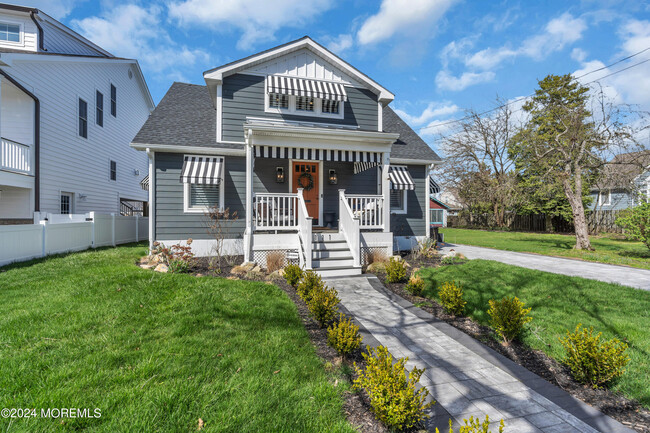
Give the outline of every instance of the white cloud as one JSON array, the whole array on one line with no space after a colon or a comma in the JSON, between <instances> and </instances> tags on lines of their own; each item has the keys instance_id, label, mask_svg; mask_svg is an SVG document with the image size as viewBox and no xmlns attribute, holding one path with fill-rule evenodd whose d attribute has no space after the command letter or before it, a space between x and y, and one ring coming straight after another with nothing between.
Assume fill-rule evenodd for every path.
<instances>
[{"instance_id":1,"label":"white cloud","mask_svg":"<svg viewBox=\"0 0 650 433\"><path fill-rule=\"evenodd\" d=\"M478 73L474 72L465 72L461 75L457 77L452 75L448 70L441 70L436 76L435 80L437 87L444 90L459 91L471 86L477 84L493 80L495 77L495 73L490 71L486 71Z\"/></svg>"},{"instance_id":2,"label":"white cloud","mask_svg":"<svg viewBox=\"0 0 650 433\"><path fill-rule=\"evenodd\" d=\"M327 48L333 52L339 55L347 50L352 47L353 43L353 39L352 35L348 34L340 34L339 36L333 39L327 44Z\"/></svg>"},{"instance_id":3,"label":"white cloud","mask_svg":"<svg viewBox=\"0 0 650 433\"><path fill-rule=\"evenodd\" d=\"M30 7L38 8L48 15L58 20L67 17L73 9L81 1L77 0L30 0L32 1L18 2Z\"/></svg>"},{"instance_id":4,"label":"white cloud","mask_svg":"<svg viewBox=\"0 0 650 433\"><path fill-rule=\"evenodd\" d=\"M362 45L372 44L389 39L395 35L405 33L410 35L434 28L436 23L457 0L383 0L378 13L365 20L357 34L358 41Z\"/></svg>"},{"instance_id":5,"label":"white cloud","mask_svg":"<svg viewBox=\"0 0 650 433\"><path fill-rule=\"evenodd\" d=\"M192 65L200 61L208 62L209 56L204 50L192 49L175 42L163 28L162 8L155 6L145 8L131 4L114 7L108 14L101 16L95 16L72 21L72 26L87 38L108 51L118 56L136 59L146 68L168 76L181 77L180 71L188 65Z\"/></svg>"},{"instance_id":6,"label":"white cloud","mask_svg":"<svg viewBox=\"0 0 650 433\"><path fill-rule=\"evenodd\" d=\"M583 50L579 48L574 48L571 53L571 58L579 62L582 62L586 59L587 55L586 51Z\"/></svg>"},{"instance_id":7,"label":"white cloud","mask_svg":"<svg viewBox=\"0 0 650 433\"><path fill-rule=\"evenodd\" d=\"M198 24L215 30L234 29L241 31L242 35L237 45L241 49L249 49L259 42L274 38L275 32L284 27L300 27L317 15L331 8L333 0L278 0L274 1L262 0L185 0L170 2L169 7L170 16L183 24Z\"/></svg>"},{"instance_id":8,"label":"white cloud","mask_svg":"<svg viewBox=\"0 0 650 433\"><path fill-rule=\"evenodd\" d=\"M454 134L455 129L458 125L455 123L448 123L454 120L435 120L431 122L425 126L419 129L418 133L422 138L429 137L443 137L448 136Z\"/></svg>"},{"instance_id":9,"label":"white cloud","mask_svg":"<svg viewBox=\"0 0 650 433\"><path fill-rule=\"evenodd\" d=\"M445 117L460 111L460 108L455 104L449 102L443 103L430 102L420 115L411 115L404 111L399 109L393 109L397 114L408 123L412 125L421 125L431 121L436 118Z\"/></svg>"}]
</instances>

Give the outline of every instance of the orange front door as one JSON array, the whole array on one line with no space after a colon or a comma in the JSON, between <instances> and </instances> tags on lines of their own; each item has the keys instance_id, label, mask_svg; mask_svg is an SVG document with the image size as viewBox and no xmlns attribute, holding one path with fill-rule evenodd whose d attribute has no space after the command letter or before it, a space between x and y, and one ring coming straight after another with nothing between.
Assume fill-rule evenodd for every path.
<instances>
[{"instance_id":1,"label":"orange front door","mask_svg":"<svg viewBox=\"0 0 650 433\"><path fill-rule=\"evenodd\" d=\"M319 164L316 162L292 162L292 192L296 193L298 188L303 188L303 195L309 216L318 221L319 215Z\"/></svg>"}]
</instances>

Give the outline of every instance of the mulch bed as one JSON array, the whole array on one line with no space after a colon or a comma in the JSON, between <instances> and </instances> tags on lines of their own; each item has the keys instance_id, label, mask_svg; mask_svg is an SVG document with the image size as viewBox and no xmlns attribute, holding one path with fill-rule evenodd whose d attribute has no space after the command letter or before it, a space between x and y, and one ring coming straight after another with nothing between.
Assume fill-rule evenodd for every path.
<instances>
[{"instance_id":1,"label":"mulch bed","mask_svg":"<svg viewBox=\"0 0 650 433\"><path fill-rule=\"evenodd\" d=\"M334 368L345 365L346 378L350 383L356 378L354 374L353 363L366 367L360 350L346 358L341 358L334 349L327 345L327 330L320 328L319 324L311 316L305 303L298 295L295 289L284 280L277 279L269 282L281 288L294 303L317 354L323 361L327 368ZM364 394L346 391L344 395L344 410L348 421L361 433L387 433L391 431L377 419L370 410L369 402ZM196 258L191 273L198 276L209 276L258 281L265 281L266 274L252 273L242 276L233 276L230 271L234 266L226 264L222 265L220 271L215 271L208 258ZM243 255L237 259L229 262L239 264L243 262Z\"/></svg>"},{"instance_id":2,"label":"mulch bed","mask_svg":"<svg viewBox=\"0 0 650 433\"><path fill-rule=\"evenodd\" d=\"M575 397L613 418L630 428L642 433L650 433L650 411L641 406L638 402L628 399L607 389L594 389L579 383L573 379L568 368L539 350L533 350L518 342L513 342L509 345L505 346L489 327L480 324L467 317L458 317L447 314L442 306L435 300L412 295L405 290L406 283L387 283L385 273L377 275L386 288L437 318L446 322L553 384L563 389ZM414 268L424 267L416 261L411 263L408 256L404 259ZM439 262L434 266L441 266Z\"/></svg>"}]
</instances>

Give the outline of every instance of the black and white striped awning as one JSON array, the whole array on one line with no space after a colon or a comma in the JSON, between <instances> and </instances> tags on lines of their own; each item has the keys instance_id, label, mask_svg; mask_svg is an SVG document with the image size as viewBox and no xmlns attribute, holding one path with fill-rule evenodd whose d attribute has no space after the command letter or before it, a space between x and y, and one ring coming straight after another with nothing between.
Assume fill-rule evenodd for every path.
<instances>
[{"instance_id":1,"label":"black and white striped awning","mask_svg":"<svg viewBox=\"0 0 650 433\"><path fill-rule=\"evenodd\" d=\"M355 162L354 165L354 174L357 174L367 170L374 167L381 166L381 162Z\"/></svg>"},{"instance_id":2,"label":"black and white striped awning","mask_svg":"<svg viewBox=\"0 0 650 433\"><path fill-rule=\"evenodd\" d=\"M415 185L413 180L411 176L406 167L398 166L389 166L389 172L390 188L394 190L415 190Z\"/></svg>"},{"instance_id":3,"label":"black and white striped awning","mask_svg":"<svg viewBox=\"0 0 650 433\"><path fill-rule=\"evenodd\" d=\"M148 191L149 191L149 176L148 174L140 181L140 185L143 190Z\"/></svg>"},{"instance_id":4,"label":"black and white striped awning","mask_svg":"<svg viewBox=\"0 0 650 433\"><path fill-rule=\"evenodd\" d=\"M181 173L180 180L182 183L203 184L209 184L216 185L220 183L223 172L223 157L217 157L185 156L184 162Z\"/></svg>"},{"instance_id":5,"label":"black and white striped awning","mask_svg":"<svg viewBox=\"0 0 650 433\"><path fill-rule=\"evenodd\" d=\"M355 162L381 163L381 152L369 152L341 150L314 149L274 146L254 146L254 156L257 158L272 158L289 159L310 160L327 161L350 162Z\"/></svg>"},{"instance_id":6,"label":"black and white striped awning","mask_svg":"<svg viewBox=\"0 0 650 433\"><path fill-rule=\"evenodd\" d=\"M435 181L432 176L429 176L430 190L430 194L435 194L440 193L441 189L440 187Z\"/></svg>"},{"instance_id":7,"label":"black and white striped awning","mask_svg":"<svg viewBox=\"0 0 650 433\"><path fill-rule=\"evenodd\" d=\"M271 75L267 77L267 93L276 93L288 95L303 96L339 101L347 101L347 95L343 84L337 83L303 79Z\"/></svg>"}]
</instances>

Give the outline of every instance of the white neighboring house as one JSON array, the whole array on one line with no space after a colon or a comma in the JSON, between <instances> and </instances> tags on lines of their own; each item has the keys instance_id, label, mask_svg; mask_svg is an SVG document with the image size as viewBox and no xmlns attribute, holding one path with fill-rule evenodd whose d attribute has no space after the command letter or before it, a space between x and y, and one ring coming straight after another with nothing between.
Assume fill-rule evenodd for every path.
<instances>
[{"instance_id":1,"label":"white neighboring house","mask_svg":"<svg viewBox=\"0 0 650 433\"><path fill-rule=\"evenodd\" d=\"M141 183L148 173L147 155L130 148L129 144L154 108L154 104L137 61L114 56L37 9L0 3L0 134L1 138L0 161L0 224L31 223L35 211L55 213L120 212L128 214L130 205L145 210L148 194Z\"/></svg>"}]
</instances>

